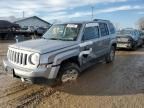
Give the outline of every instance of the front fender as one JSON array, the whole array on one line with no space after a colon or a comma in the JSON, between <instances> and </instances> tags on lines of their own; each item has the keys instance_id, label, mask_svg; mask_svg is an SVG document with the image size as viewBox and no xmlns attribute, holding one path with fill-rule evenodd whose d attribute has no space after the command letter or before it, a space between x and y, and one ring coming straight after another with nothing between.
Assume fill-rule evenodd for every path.
<instances>
[{"instance_id":1,"label":"front fender","mask_svg":"<svg viewBox=\"0 0 144 108\"><path fill-rule=\"evenodd\" d=\"M55 56L54 60L53 65L60 65L62 62L63 61L75 56L78 56L79 54L79 49L75 49L67 51L66 51Z\"/></svg>"},{"instance_id":2,"label":"front fender","mask_svg":"<svg viewBox=\"0 0 144 108\"><path fill-rule=\"evenodd\" d=\"M116 38L113 38L110 43L109 50L113 44L117 44L117 42Z\"/></svg>"}]
</instances>

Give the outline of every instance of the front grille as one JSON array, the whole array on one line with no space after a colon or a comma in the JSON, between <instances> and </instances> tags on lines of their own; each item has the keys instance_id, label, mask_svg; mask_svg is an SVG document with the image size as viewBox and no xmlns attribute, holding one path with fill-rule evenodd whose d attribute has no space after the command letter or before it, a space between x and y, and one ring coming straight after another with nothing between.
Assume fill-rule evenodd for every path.
<instances>
[{"instance_id":1,"label":"front grille","mask_svg":"<svg viewBox=\"0 0 144 108\"><path fill-rule=\"evenodd\" d=\"M8 52L7 56L9 61L15 63L16 64L23 65L27 65L28 61L28 54L26 53L22 53L22 52L11 49L9 49Z\"/></svg>"},{"instance_id":2,"label":"front grille","mask_svg":"<svg viewBox=\"0 0 144 108\"><path fill-rule=\"evenodd\" d=\"M129 38L117 38L117 41L120 42L129 42Z\"/></svg>"}]
</instances>

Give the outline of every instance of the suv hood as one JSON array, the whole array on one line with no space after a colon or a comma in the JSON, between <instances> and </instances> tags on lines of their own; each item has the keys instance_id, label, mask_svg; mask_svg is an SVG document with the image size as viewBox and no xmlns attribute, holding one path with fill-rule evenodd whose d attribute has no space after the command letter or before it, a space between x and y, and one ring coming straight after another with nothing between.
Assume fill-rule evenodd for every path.
<instances>
[{"instance_id":1,"label":"suv hood","mask_svg":"<svg viewBox=\"0 0 144 108\"><path fill-rule=\"evenodd\" d=\"M117 38L132 38L132 36L130 35L124 34L126 35L117 35Z\"/></svg>"},{"instance_id":2,"label":"suv hood","mask_svg":"<svg viewBox=\"0 0 144 108\"><path fill-rule=\"evenodd\" d=\"M134 40L135 41L139 40L138 39L138 36L130 35L118 35L117 38L130 38Z\"/></svg>"},{"instance_id":3,"label":"suv hood","mask_svg":"<svg viewBox=\"0 0 144 108\"><path fill-rule=\"evenodd\" d=\"M37 52L41 54L44 53L46 53L61 49L72 46L78 44L78 42L76 41L69 41L53 40L41 39L39 39L35 40L31 40L22 42L12 45L9 46L17 49L26 50L32 52Z\"/></svg>"}]
</instances>

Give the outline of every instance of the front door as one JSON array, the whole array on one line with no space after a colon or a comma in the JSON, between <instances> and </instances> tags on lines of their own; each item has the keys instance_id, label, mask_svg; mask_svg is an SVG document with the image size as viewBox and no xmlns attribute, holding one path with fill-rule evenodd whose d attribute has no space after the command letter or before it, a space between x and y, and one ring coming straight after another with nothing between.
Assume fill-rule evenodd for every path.
<instances>
[{"instance_id":1,"label":"front door","mask_svg":"<svg viewBox=\"0 0 144 108\"><path fill-rule=\"evenodd\" d=\"M80 44L81 50L80 54L82 55L82 60L81 58L82 64L85 64L93 59L97 58L99 50L100 50L99 41L99 35L98 24L96 23L89 23L85 25L85 28L82 40L82 43Z\"/></svg>"}]
</instances>

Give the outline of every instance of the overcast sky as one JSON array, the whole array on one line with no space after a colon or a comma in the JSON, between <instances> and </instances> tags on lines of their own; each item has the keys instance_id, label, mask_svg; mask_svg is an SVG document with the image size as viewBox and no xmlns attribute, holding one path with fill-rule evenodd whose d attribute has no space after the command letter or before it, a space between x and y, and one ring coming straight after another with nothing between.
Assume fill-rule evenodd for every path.
<instances>
[{"instance_id":1,"label":"overcast sky","mask_svg":"<svg viewBox=\"0 0 144 108\"><path fill-rule=\"evenodd\" d=\"M7 17L9 16L22 17L22 13L24 10L25 16L25 17L34 16L38 16L42 18L47 21L52 22L55 20L63 21L67 21L71 20L75 21L76 20L91 20L91 8L93 5L94 9L94 18L97 18L108 19L114 22L122 27L134 27L135 24L138 19L144 16L144 0L1 0L0 3L0 17Z\"/></svg>"}]
</instances>

